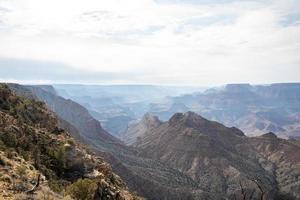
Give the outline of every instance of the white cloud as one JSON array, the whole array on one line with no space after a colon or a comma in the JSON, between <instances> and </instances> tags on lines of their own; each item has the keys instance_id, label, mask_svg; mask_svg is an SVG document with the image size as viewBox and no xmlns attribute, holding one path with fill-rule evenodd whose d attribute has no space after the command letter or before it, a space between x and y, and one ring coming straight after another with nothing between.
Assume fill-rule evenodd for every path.
<instances>
[{"instance_id":1,"label":"white cloud","mask_svg":"<svg viewBox=\"0 0 300 200\"><path fill-rule=\"evenodd\" d=\"M269 82L300 81L299 57L300 49L300 26L296 24L282 24L282 19L292 13L296 13L300 6L296 0L234 1L230 3L190 4L159 4L152 0L112 0L108 1L94 0L0 0L0 46L0 57L15 59L27 59L45 61L58 62L72 67L89 71L113 73L124 73L139 72L139 77L124 77L124 81L141 83L174 84L221 84L231 82Z\"/></svg>"}]
</instances>

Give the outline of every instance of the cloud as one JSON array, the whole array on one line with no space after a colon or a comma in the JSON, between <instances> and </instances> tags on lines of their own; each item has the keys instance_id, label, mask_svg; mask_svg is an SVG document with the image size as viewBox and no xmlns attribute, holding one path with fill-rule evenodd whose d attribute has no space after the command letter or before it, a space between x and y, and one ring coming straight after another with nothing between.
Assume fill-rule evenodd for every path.
<instances>
[{"instance_id":1,"label":"cloud","mask_svg":"<svg viewBox=\"0 0 300 200\"><path fill-rule=\"evenodd\" d=\"M120 82L168 84L198 84L202 85L221 84L231 82L250 82L254 83L300 81L299 57L300 47L299 1L293 0L266 0L248 1L226 0L221 1L167 0L112 0L108 1L96 0L80 0L76 1L66 0L0 0L0 57L4 60L25 62L24 68L30 67L39 72L33 77L29 74L25 76L38 80L50 71L57 71L56 75L48 79L55 81L61 81L70 77L67 72L71 73L76 72L86 74L81 79L79 75L76 81L87 81L91 76L91 82L107 82ZM21 76L14 78L13 69L0 62L0 68L6 69L6 78L15 79L27 79ZM28 64L27 60L36 61ZM41 63L47 63L40 68ZM54 78L60 76L60 80Z\"/></svg>"},{"instance_id":2,"label":"cloud","mask_svg":"<svg viewBox=\"0 0 300 200\"><path fill-rule=\"evenodd\" d=\"M79 83L79 82L88 84L97 83L104 83L108 84L115 83L134 83L127 80L130 76L135 75L137 77L142 75L141 72L136 71L134 72L123 72L118 73L100 72L92 72L82 69L75 69L69 66L67 66L61 63L42 61L29 60L11 59L6 59L2 58L0 61L1 77L0 81L9 82L15 82L35 84L40 83Z\"/></svg>"}]
</instances>

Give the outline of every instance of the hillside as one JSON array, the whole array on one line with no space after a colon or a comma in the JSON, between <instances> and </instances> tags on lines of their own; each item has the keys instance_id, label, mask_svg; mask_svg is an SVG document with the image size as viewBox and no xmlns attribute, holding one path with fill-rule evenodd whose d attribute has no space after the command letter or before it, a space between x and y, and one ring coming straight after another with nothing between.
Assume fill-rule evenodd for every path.
<instances>
[{"instance_id":1,"label":"hillside","mask_svg":"<svg viewBox=\"0 0 300 200\"><path fill-rule=\"evenodd\" d=\"M247 195L252 194L256 199L263 195L258 186L263 187L264 198L269 199L290 195L299 196L297 192L293 194L292 191L298 191L299 183L299 175L298 160L288 156L291 148L298 155L298 147L294 142L271 137L280 144L269 150L273 140L267 140L263 137L249 138L245 136L243 132L236 128L229 128L219 123L208 120L192 112L188 112L184 114L180 113L174 114L168 122L161 122L157 117L147 114L142 118L141 122L132 123L128 128L127 136L129 144L134 144L129 147L117 142L112 142L103 138L92 141L82 139L97 155L105 158L110 164L114 172L118 174L126 183L131 191L135 191L150 200L158 200L162 199L173 200L220 199L224 197L230 199L241 198L241 186L247 191ZM50 101L45 97L54 95L52 90L48 91L50 87L29 86L17 86L21 91L35 96L42 92L48 107L53 109L56 105L60 105L57 112L68 113L68 105L70 101L57 96ZM69 121L58 120L68 126L71 134L76 135L77 128L71 124L72 120L64 118ZM81 116L76 107L81 105L73 103L72 113L76 113L77 121L85 122L85 114L81 120ZM61 104L53 104L53 99L61 99ZM286 144L286 148L281 149L282 144ZM90 132L87 125L85 132ZM282 151L287 153L280 157ZM271 159L277 157L282 158L277 160ZM36 87L40 89L27 89Z\"/></svg>"},{"instance_id":2,"label":"hillside","mask_svg":"<svg viewBox=\"0 0 300 200\"><path fill-rule=\"evenodd\" d=\"M29 97L37 99L46 103L49 109L56 113L58 117L64 121L61 125L66 125L64 122L68 122L73 128L72 134L74 131L74 127L78 133L80 138L84 140L89 144L94 143L98 145L104 146L111 143L121 143L121 141L111 135L106 131L102 127L100 123L89 114L88 110L79 104L71 100L65 99L57 95L53 87L51 86L26 86L15 84L9 84L9 87L18 94L22 96ZM68 128L67 126L63 128Z\"/></svg>"},{"instance_id":3,"label":"hillside","mask_svg":"<svg viewBox=\"0 0 300 200\"><path fill-rule=\"evenodd\" d=\"M137 150L126 146L118 142L112 142L108 140L102 139L88 140L88 136L85 136L84 132L79 133L79 138L76 124L72 125L72 118L65 117L64 120L59 119L59 125L63 125L66 130L70 130L70 134L86 144L98 154L106 159L111 164L113 171L117 173L127 184L131 191L137 191L140 195L145 197L150 200L163 198L172 200L177 199L185 200L208 196L205 192L200 192L198 186L192 179L175 169L171 168L166 165L155 160L144 158L137 155ZM48 91L49 87L43 86L43 89L38 86L28 86L13 84L9 84L9 87L21 95L35 99L40 99L44 98L48 108L59 113L73 113L76 117L76 121L83 122L85 121L85 115L81 116L77 110L81 110L82 106L76 103L71 100L67 100L63 98L53 94L53 90ZM72 102L73 108L69 110L68 102ZM84 131L89 134L89 126L85 126L86 128ZM52 101L58 98L60 101ZM46 98L50 96L52 98ZM59 115L63 117L65 115Z\"/></svg>"},{"instance_id":4,"label":"hillside","mask_svg":"<svg viewBox=\"0 0 300 200\"><path fill-rule=\"evenodd\" d=\"M140 199L129 193L126 186L120 178L112 172L111 167L101 157L97 156L81 145L76 143L71 135L58 127L58 120L54 114L47 109L44 103L30 99L26 99L18 96L14 93L4 84L0 84L0 181L1 199L74 199L114 199L118 200L125 199Z\"/></svg>"},{"instance_id":5,"label":"hillside","mask_svg":"<svg viewBox=\"0 0 300 200\"><path fill-rule=\"evenodd\" d=\"M259 199L262 194L257 184L263 189L265 199L273 199L279 196L286 195L294 195L294 198L300 198L300 187L299 180L300 170L299 166L300 148L289 141L277 138L273 133L267 134L261 137L249 138L245 136L241 131L235 128L228 128L219 123L207 120L192 112L183 113L178 113L173 115L170 120L155 128L144 130L141 138L134 144L139 150L139 156L160 161L173 168L178 170L194 180L203 191L209 192L210 195L215 194L214 198L220 199L224 195L231 199L241 195L241 183L247 192L252 191L253 199Z\"/></svg>"}]
</instances>

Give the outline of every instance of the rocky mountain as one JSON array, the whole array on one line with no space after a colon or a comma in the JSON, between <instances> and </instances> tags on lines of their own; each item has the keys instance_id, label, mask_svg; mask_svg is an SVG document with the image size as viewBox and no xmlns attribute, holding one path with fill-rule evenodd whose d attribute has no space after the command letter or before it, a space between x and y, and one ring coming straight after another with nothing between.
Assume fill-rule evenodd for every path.
<instances>
[{"instance_id":1,"label":"rocky mountain","mask_svg":"<svg viewBox=\"0 0 300 200\"><path fill-rule=\"evenodd\" d=\"M146 113L143 117L141 121L136 121L129 124L128 128L125 133L122 137L121 139L125 142L125 144L131 145L135 143L139 138L143 136L145 132L153 128L154 128L158 127L162 122L155 116L150 115L152 114Z\"/></svg>"},{"instance_id":2,"label":"rocky mountain","mask_svg":"<svg viewBox=\"0 0 300 200\"><path fill-rule=\"evenodd\" d=\"M149 110L149 112L165 121L169 119L174 113L179 112L193 111L211 120L214 120L222 123L228 126L235 126L242 130L248 135L254 136L263 134L267 132L273 132L282 137L294 137L300 135L300 83L283 83L281 84L261 85L239 84L229 84L222 88L210 89L202 93L197 93L170 98L164 103L152 104Z\"/></svg>"},{"instance_id":3,"label":"rocky mountain","mask_svg":"<svg viewBox=\"0 0 300 200\"><path fill-rule=\"evenodd\" d=\"M144 85L53 85L59 95L65 98L70 99L86 107L94 118L100 121L104 128L116 137L120 137L126 129L129 122L141 118L148 109L150 103L159 102L164 98L168 96L175 96L203 90L203 88L195 87L184 87L166 86Z\"/></svg>"},{"instance_id":4,"label":"rocky mountain","mask_svg":"<svg viewBox=\"0 0 300 200\"><path fill-rule=\"evenodd\" d=\"M10 90L6 84L0 84L0 192L0 199L83 199L90 200L94 199L133 200L141 199L130 193L125 184L117 175L113 173L110 166L103 159L76 142L69 133L59 128L58 120L53 112L49 111L44 103L31 99L18 96Z\"/></svg>"},{"instance_id":5,"label":"rocky mountain","mask_svg":"<svg viewBox=\"0 0 300 200\"><path fill-rule=\"evenodd\" d=\"M140 195L145 197L148 199L159 199L163 198L168 199L181 199L183 200L192 198L190 192L187 195L187 191L194 190L196 184L188 177L180 172L165 165L157 161L143 158L138 156L135 148L127 147L121 143L105 139L105 137L99 138L92 136L95 139L91 140L89 135L85 136L83 132L79 132L79 128L72 120L73 118L64 117L64 113L70 113L75 115L77 121L85 123L85 115L81 115L81 112L75 112L78 110L84 110L83 107L76 103L58 96L54 96L52 92L48 92L45 87L41 88L38 86L28 86L13 84L9 84L9 86L12 90L21 95L33 99L44 99L44 101L50 109L57 112L60 117L59 124L62 124L65 129L70 130L70 134L77 136L77 132L79 135L78 140L84 143L98 155L105 158L111 165L113 170L125 181L131 191L137 191ZM89 131L89 126L85 126L87 134ZM67 104L70 104L77 107L71 107Z\"/></svg>"},{"instance_id":6,"label":"rocky mountain","mask_svg":"<svg viewBox=\"0 0 300 200\"><path fill-rule=\"evenodd\" d=\"M196 195L192 198L198 199L197 195L209 193L206 198L217 199L243 199L244 194L246 199L260 199L263 194L263 199L296 199L300 198L300 175L299 161L300 151L300 147L289 141L278 138L275 134L269 133L259 137L250 138L244 135L244 133L235 128L229 128L217 122L210 121L192 112L185 113L176 113L166 122L162 123L157 127L144 130L140 133L140 139L134 144L139 150L139 156L159 161L191 178L196 184L198 189L190 193Z\"/></svg>"},{"instance_id":7,"label":"rocky mountain","mask_svg":"<svg viewBox=\"0 0 300 200\"><path fill-rule=\"evenodd\" d=\"M112 141L104 137L96 138L92 141L87 139L83 140L97 155L102 157L110 163L112 170L124 180L131 191L136 191L140 195L150 200L158 200L162 199L171 200L224 199L245 199L260 199L262 195L267 199L292 199L299 198L299 163L297 156L300 148L295 140L284 140L276 137L270 133L260 137L248 138L243 132L236 128L229 128L217 122L210 121L192 112L174 114L167 122L162 122L150 114L146 114L141 121L130 124L127 133L128 143L133 145L128 147L117 141ZM26 89L21 91L27 95L37 96L41 93L48 93L42 95L49 108L60 105L57 112L66 113L72 108L74 113L78 108L63 106L70 101L58 96L49 101L46 97L54 95L49 88L32 89L33 85ZM71 124L72 120L60 120L63 125L79 132L79 127ZM61 104L52 104L53 100L62 98ZM74 116L81 117L80 111ZM81 106L74 102L72 105ZM76 119L83 122L83 119Z\"/></svg>"},{"instance_id":8,"label":"rocky mountain","mask_svg":"<svg viewBox=\"0 0 300 200\"><path fill-rule=\"evenodd\" d=\"M94 119L89 113L87 109L74 101L65 99L57 95L55 89L51 86L26 86L14 84L9 84L9 87L18 94L26 97L35 98L46 103L49 109L56 113L60 120L62 127L68 129L73 129L72 133L78 132L74 136L85 140L89 143L93 143L104 146L110 143L122 143L114 137L104 130L98 120Z\"/></svg>"}]
</instances>

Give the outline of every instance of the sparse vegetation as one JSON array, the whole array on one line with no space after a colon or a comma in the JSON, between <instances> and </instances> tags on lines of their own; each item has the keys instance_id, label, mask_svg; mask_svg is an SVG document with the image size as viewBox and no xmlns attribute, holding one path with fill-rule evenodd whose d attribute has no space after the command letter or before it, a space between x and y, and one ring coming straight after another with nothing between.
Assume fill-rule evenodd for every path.
<instances>
[{"instance_id":1,"label":"sparse vegetation","mask_svg":"<svg viewBox=\"0 0 300 200\"><path fill-rule=\"evenodd\" d=\"M88 179L80 179L78 180L69 186L67 188L67 193L72 197L77 200L91 200L93 199L97 188L97 184L92 180Z\"/></svg>"},{"instance_id":2,"label":"sparse vegetation","mask_svg":"<svg viewBox=\"0 0 300 200\"><path fill-rule=\"evenodd\" d=\"M17 174L20 176L25 176L27 171L27 170L26 166L22 165L21 165L17 167L16 170Z\"/></svg>"},{"instance_id":3,"label":"sparse vegetation","mask_svg":"<svg viewBox=\"0 0 300 200\"><path fill-rule=\"evenodd\" d=\"M11 177L8 175L4 175L0 177L0 181L7 182L8 183L12 183L13 182Z\"/></svg>"},{"instance_id":4,"label":"sparse vegetation","mask_svg":"<svg viewBox=\"0 0 300 200\"><path fill-rule=\"evenodd\" d=\"M71 195L65 199L71 199L70 196L76 199L83 200L87 200L92 199L97 188L97 177L90 179L77 179L92 171L94 167L102 162L95 161L91 156L86 156L87 152L80 146L62 129L58 128L57 120L53 114L48 111L44 103L19 97L12 93L8 87L4 84L0 84L0 181L4 183L0 187L0 191L5 185L6 191L12 191L15 199L33 199L32 194L37 193L37 195L34 199L54 200L59 199L63 199L62 195L66 192ZM40 181L44 181L44 175L47 180L46 185L41 186ZM0 200L4 195L13 196L10 192L4 194L0 194ZM119 187L117 184L111 183L115 185L114 188ZM38 172L38 178L35 177Z\"/></svg>"}]
</instances>

